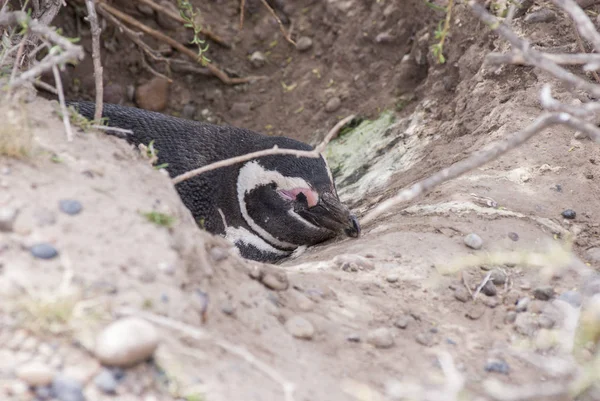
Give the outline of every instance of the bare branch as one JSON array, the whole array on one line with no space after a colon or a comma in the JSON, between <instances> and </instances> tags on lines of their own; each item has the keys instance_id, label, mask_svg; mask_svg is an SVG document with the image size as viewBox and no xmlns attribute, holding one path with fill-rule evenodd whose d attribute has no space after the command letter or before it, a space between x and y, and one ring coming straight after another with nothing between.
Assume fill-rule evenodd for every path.
<instances>
[{"instance_id":1,"label":"bare branch","mask_svg":"<svg viewBox=\"0 0 600 401\"><path fill-rule=\"evenodd\" d=\"M582 37L591 42L597 53L600 52L600 35L593 24L584 12L574 0L552 0L553 3L569 14L572 19L577 30L578 30Z\"/></svg>"},{"instance_id":2,"label":"bare branch","mask_svg":"<svg viewBox=\"0 0 600 401\"><path fill-rule=\"evenodd\" d=\"M269 11L276 20L279 25L281 31L286 40L293 45L296 46L296 43L292 39L289 32L284 27L282 22L273 9L268 3L266 0L261 0L263 4Z\"/></svg>"},{"instance_id":3,"label":"bare branch","mask_svg":"<svg viewBox=\"0 0 600 401\"><path fill-rule=\"evenodd\" d=\"M98 19L95 8L94 0L85 0L88 13L88 20L91 26L92 42L92 52L94 71L96 95L94 120L98 121L102 118L103 100L103 68L101 63L100 42L100 38L101 30L98 23Z\"/></svg>"},{"instance_id":4,"label":"bare branch","mask_svg":"<svg viewBox=\"0 0 600 401\"><path fill-rule=\"evenodd\" d=\"M562 65L585 65L591 63L600 63L600 54L593 53L583 54L559 53L561 54L543 53L543 58L551 62ZM493 52L488 54L486 57L486 62L492 64L505 64L530 65L521 52L503 53L497 53Z\"/></svg>"},{"instance_id":5,"label":"bare branch","mask_svg":"<svg viewBox=\"0 0 600 401\"><path fill-rule=\"evenodd\" d=\"M216 162L184 173L173 178L172 182L176 184L199 175L216 169L230 166L239 163L251 160L260 157L275 155L292 155L298 157L318 158L331 140L334 137L338 134L342 127L356 117L352 115L339 121L329 132L321 143L313 151L303 151L292 149L281 149L275 146L273 148L250 153Z\"/></svg>"},{"instance_id":6,"label":"bare branch","mask_svg":"<svg viewBox=\"0 0 600 401\"><path fill-rule=\"evenodd\" d=\"M56 88L57 92L58 92L59 102L61 108L61 112L67 138L67 141L71 142L73 139L73 134L70 123L69 118L69 113L65 103L64 93L59 71L57 66L55 64L52 69L54 76Z\"/></svg>"}]
</instances>

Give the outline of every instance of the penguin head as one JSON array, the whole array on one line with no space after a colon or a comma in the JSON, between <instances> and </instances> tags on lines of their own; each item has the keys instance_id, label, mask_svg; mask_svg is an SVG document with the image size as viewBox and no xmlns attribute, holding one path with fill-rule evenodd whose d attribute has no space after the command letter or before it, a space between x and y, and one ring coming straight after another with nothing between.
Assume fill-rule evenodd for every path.
<instances>
[{"instance_id":1,"label":"penguin head","mask_svg":"<svg viewBox=\"0 0 600 401\"><path fill-rule=\"evenodd\" d=\"M263 157L247 162L240 167L237 179L237 194L240 211L249 228L263 240L278 249L291 250L303 245L313 245L331 238L343 231L349 236L357 237L361 231L357 218L340 202L331 173L324 158L299 158L288 154ZM293 147L308 150L313 149L304 143Z\"/></svg>"}]
</instances>

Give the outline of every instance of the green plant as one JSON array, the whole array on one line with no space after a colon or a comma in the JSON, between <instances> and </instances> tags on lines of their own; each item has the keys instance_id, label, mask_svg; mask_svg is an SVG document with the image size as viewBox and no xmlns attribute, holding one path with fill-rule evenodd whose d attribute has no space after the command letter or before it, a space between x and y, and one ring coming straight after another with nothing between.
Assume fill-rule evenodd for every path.
<instances>
[{"instance_id":1,"label":"green plant","mask_svg":"<svg viewBox=\"0 0 600 401\"><path fill-rule=\"evenodd\" d=\"M444 44L449 33L453 7L454 3L454 0L449 0L447 7L444 8L439 6L436 6L426 1L427 5L437 10L442 9L446 14L445 19L439 22L437 27L434 33L435 38L438 42L431 46L431 49L434 56L440 64L444 64L447 61L443 53L444 48Z\"/></svg>"},{"instance_id":2,"label":"green plant","mask_svg":"<svg viewBox=\"0 0 600 401\"><path fill-rule=\"evenodd\" d=\"M155 211L149 212L142 212L141 214L149 221L160 226L165 226L163 227L171 228L176 220L174 217L167 214Z\"/></svg>"},{"instance_id":3,"label":"green plant","mask_svg":"<svg viewBox=\"0 0 600 401\"><path fill-rule=\"evenodd\" d=\"M184 27L193 29L194 36L189 43L197 45L198 49L198 58L204 66L211 61L205 56L205 54L209 47L205 40L200 38L199 35L202 31L202 27L200 21L200 14L198 10L194 11L193 7L188 0L178 0L178 7L180 12L180 16L185 20Z\"/></svg>"}]
</instances>

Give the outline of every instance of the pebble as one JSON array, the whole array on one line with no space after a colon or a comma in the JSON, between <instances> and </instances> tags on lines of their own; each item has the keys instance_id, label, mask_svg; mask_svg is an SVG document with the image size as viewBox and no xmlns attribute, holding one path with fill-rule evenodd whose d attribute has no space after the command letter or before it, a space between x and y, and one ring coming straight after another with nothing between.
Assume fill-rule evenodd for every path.
<instances>
[{"instance_id":1,"label":"pebble","mask_svg":"<svg viewBox=\"0 0 600 401\"><path fill-rule=\"evenodd\" d=\"M525 22L530 23L544 23L551 22L556 20L556 14L551 10L547 8L544 8L533 12L527 15L524 19Z\"/></svg>"},{"instance_id":2,"label":"pebble","mask_svg":"<svg viewBox=\"0 0 600 401\"><path fill-rule=\"evenodd\" d=\"M398 282L399 278L399 276L398 275L394 273L391 273L386 276L386 281L390 283L394 283Z\"/></svg>"},{"instance_id":3,"label":"pebble","mask_svg":"<svg viewBox=\"0 0 600 401\"><path fill-rule=\"evenodd\" d=\"M517 242L519 239L519 235L515 232L509 232L508 235L509 238L513 241Z\"/></svg>"},{"instance_id":4,"label":"pebble","mask_svg":"<svg viewBox=\"0 0 600 401\"><path fill-rule=\"evenodd\" d=\"M250 113L251 109L251 104L247 102L236 102L234 103L233 103L230 109L230 114L231 112L232 117L242 117Z\"/></svg>"},{"instance_id":5,"label":"pebble","mask_svg":"<svg viewBox=\"0 0 600 401\"><path fill-rule=\"evenodd\" d=\"M416 342L422 345L429 347L435 344L435 339L434 335L430 332L424 332L419 334L415 337Z\"/></svg>"},{"instance_id":6,"label":"pebble","mask_svg":"<svg viewBox=\"0 0 600 401\"><path fill-rule=\"evenodd\" d=\"M500 373L503 374L507 374L510 372L510 368L508 364L504 361L499 359L489 359L486 363L485 367L485 371L490 372Z\"/></svg>"},{"instance_id":7,"label":"pebble","mask_svg":"<svg viewBox=\"0 0 600 401\"><path fill-rule=\"evenodd\" d=\"M475 304L470 307L470 309L466 312L465 316L470 319L473 320L477 320L483 316L485 312L485 307L482 305L477 305Z\"/></svg>"},{"instance_id":8,"label":"pebble","mask_svg":"<svg viewBox=\"0 0 600 401\"><path fill-rule=\"evenodd\" d=\"M59 208L62 212L67 214L70 215L75 215L81 212L82 208L82 204L79 201L71 199L65 199L59 201Z\"/></svg>"},{"instance_id":9,"label":"pebble","mask_svg":"<svg viewBox=\"0 0 600 401\"><path fill-rule=\"evenodd\" d=\"M117 379L116 379L114 373L107 369L102 369L98 375L94 378L94 382L97 387L103 392L107 394L115 394L118 383Z\"/></svg>"},{"instance_id":10,"label":"pebble","mask_svg":"<svg viewBox=\"0 0 600 401\"><path fill-rule=\"evenodd\" d=\"M168 99L169 87L169 81L160 77L154 77L153 79L137 87L135 91L135 98L136 102L139 107L147 110L160 112L166 108Z\"/></svg>"},{"instance_id":11,"label":"pebble","mask_svg":"<svg viewBox=\"0 0 600 401\"><path fill-rule=\"evenodd\" d=\"M55 247L50 244L46 243L40 243L34 245L29 248L30 252L35 258L42 259L52 259L58 256L58 252Z\"/></svg>"},{"instance_id":12,"label":"pebble","mask_svg":"<svg viewBox=\"0 0 600 401\"><path fill-rule=\"evenodd\" d=\"M498 269L495 269L491 271L490 280L492 282L496 285L503 285L505 284L507 280L507 276L503 271Z\"/></svg>"},{"instance_id":13,"label":"pebble","mask_svg":"<svg viewBox=\"0 0 600 401\"><path fill-rule=\"evenodd\" d=\"M538 287L533 290L533 294L535 298L544 301L546 301L554 297L554 288L550 286L545 286L541 287Z\"/></svg>"},{"instance_id":14,"label":"pebble","mask_svg":"<svg viewBox=\"0 0 600 401\"><path fill-rule=\"evenodd\" d=\"M519 299L516 304L516 308L515 308L517 312L522 312L526 311L531 301L532 300L528 297L524 297L520 299Z\"/></svg>"},{"instance_id":15,"label":"pebble","mask_svg":"<svg viewBox=\"0 0 600 401\"><path fill-rule=\"evenodd\" d=\"M394 326L401 329L406 329L410 321L410 319L408 316L404 315L397 318L394 323Z\"/></svg>"},{"instance_id":16,"label":"pebble","mask_svg":"<svg viewBox=\"0 0 600 401\"><path fill-rule=\"evenodd\" d=\"M530 313L522 313L517 315L515 322L515 330L519 333L523 335L530 336L534 335L538 328L538 322L535 316Z\"/></svg>"},{"instance_id":17,"label":"pebble","mask_svg":"<svg viewBox=\"0 0 600 401\"><path fill-rule=\"evenodd\" d=\"M477 250L481 249L483 245L483 241L481 237L475 233L471 233L464 237L464 242L466 246L472 249Z\"/></svg>"},{"instance_id":18,"label":"pebble","mask_svg":"<svg viewBox=\"0 0 600 401\"><path fill-rule=\"evenodd\" d=\"M471 297L468 291L464 287L460 287L455 290L453 295L455 299L461 302L467 302Z\"/></svg>"},{"instance_id":19,"label":"pebble","mask_svg":"<svg viewBox=\"0 0 600 401\"><path fill-rule=\"evenodd\" d=\"M313 43L312 39L308 37L304 36L298 39L296 43L296 47L299 51L304 52L308 50L312 47Z\"/></svg>"},{"instance_id":20,"label":"pebble","mask_svg":"<svg viewBox=\"0 0 600 401\"><path fill-rule=\"evenodd\" d=\"M566 209L560 214L566 219L575 219L576 217L576 213L574 210L570 209Z\"/></svg>"},{"instance_id":21,"label":"pebble","mask_svg":"<svg viewBox=\"0 0 600 401\"><path fill-rule=\"evenodd\" d=\"M360 335L357 333L352 333L346 337L346 340L350 342L355 342L357 343L361 341Z\"/></svg>"},{"instance_id":22,"label":"pebble","mask_svg":"<svg viewBox=\"0 0 600 401\"><path fill-rule=\"evenodd\" d=\"M506 315L504 319L504 323L507 324L511 324L515 322L517 315L518 314L514 311L509 311Z\"/></svg>"},{"instance_id":23,"label":"pebble","mask_svg":"<svg viewBox=\"0 0 600 401\"><path fill-rule=\"evenodd\" d=\"M393 336L391 332L388 328L382 327L370 331L367 335L367 342L377 348L390 348L394 346L395 342Z\"/></svg>"},{"instance_id":24,"label":"pebble","mask_svg":"<svg viewBox=\"0 0 600 401\"><path fill-rule=\"evenodd\" d=\"M52 382L52 393L54 394L54 398L60 401L85 401L85 397L83 393L83 388L81 384L75 380L71 378L64 375L57 375Z\"/></svg>"},{"instance_id":25,"label":"pebble","mask_svg":"<svg viewBox=\"0 0 600 401\"><path fill-rule=\"evenodd\" d=\"M250 59L249 57L250 62L254 68L259 68L263 67L266 63L267 59L263 53L259 51L256 51L251 54Z\"/></svg>"},{"instance_id":26,"label":"pebble","mask_svg":"<svg viewBox=\"0 0 600 401\"><path fill-rule=\"evenodd\" d=\"M388 31L384 32L382 32L378 34L377 35L375 38L375 42L379 44L388 43L392 42L394 40L394 36Z\"/></svg>"},{"instance_id":27,"label":"pebble","mask_svg":"<svg viewBox=\"0 0 600 401\"><path fill-rule=\"evenodd\" d=\"M9 232L13 230L13 225L18 213L18 209L7 207L2 207L0 210L0 231Z\"/></svg>"},{"instance_id":28,"label":"pebble","mask_svg":"<svg viewBox=\"0 0 600 401\"><path fill-rule=\"evenodd\" d=\"M268 288L275 291L282 291L286 290L289 286L289 280L285 274L278 274L274 272L267 272L260 278L260 282Z\"/></svg>"},{"instance_id":29,"label":"pebble","mask_svg":"<svg viewBox=\"0 0 600 401\"><path fill-rule=\"evenodd\" d=\"M21 366L16 369L15 373L17 377L25 382L30 386L44 386L49 385L52 381L55 375L55 371L49 366L43 363L39 362L31 362L25 364Z\"/></svg>"},{"instance_id":30,"label":"pebble","mask_svg":"<svg viewBox=\"0 0 600 401\"><path fill-rule=\"evenodd\" d=\"M226 302L221 306L221 310L225 315L232 316L235 314L235 308L230 302Z\"/></svg>"},{"instance_id":31,"label":"pebble","mask_svg":"<svg viewBox=\"0 0 600 401\"><path fill-rule=\"evenodd\" d=\"M543 314L538 317L538 323L541 328L550 329L555 326L555 321L549 316Z\"/></svg>"},{"instance_id":32,"label":"pebble","mask_svg":"<svg viewBox=\"0 0 600 401\"><path fill-rule=\"evenodd\" d=\"M586 255L589 260L593 262L600 263L600 247L595 247L591 248L586 251Z\"/></svg>"},{"instance_id":33,"label":"pebble","mask_svg":"<svg viewBox=\"0 0 600 401\"><path fill-rule=\"evenodd\" d=\"M297 338L309 340L313 338L315 331L314 327L311 322L299 315L295 315L288 319L285 323L285 327L288 332L293 336Z\"/></svg>"},{"instance_id":34,"label":"pebble","mask_svg":"<svg viewBox=\"0 0 600 401\"><path fill-rule=\"evenodd\" d=\"M158 346L160 339L159 334L153 325L142 319L133 317L129 317L115 321L105 328L99 335L96 340L94 353L101 363L111 366L124 367L132 366L151 357Z\"/></svg>"},{"instance_id":35,"label":"pebble","mask_svg":"<svg viewBox=\"0 0 600 401\"><path fill-rule=\"evenodd\" d=\"M495 296L497 293L497 289L495 285L491 279L486 282L486 284L482 287L481 291L484 295L489 296Z\"/></svg>"},{"instance_id":36,"label":"pebble","mask_svg":"<svg viewBox=\"0 0 600 401\"><path fill-rule=\"evenodd\" d=\"M497 298L495 297L485 297L487 298L482 298L482 303L488 307L493 309L499 305L499 302Z\"/></svg>"},{"instance_id":37,"label":"pebble","mask_svg":"<svg viewBox=\"0 0 600 401\"><path fill-rule=\"evenodd\" d=\"M581 305L583 301L583 297L582 296L579 292L575 291L566 291L559 296L558 299L568 303L574 307L577 308Z\"/></svg>"},{"instance_id":38,"label":"pebble","mask_svg":"<svg viewBox=\"0 0 600 401\"><path fill-rule=\"evenodd\" d=\"M333 113L339 109L341 105L341 101L339 97L333 97L329 99L325 105L325 111L329 113Z\"/></svg>"}]
</instances>

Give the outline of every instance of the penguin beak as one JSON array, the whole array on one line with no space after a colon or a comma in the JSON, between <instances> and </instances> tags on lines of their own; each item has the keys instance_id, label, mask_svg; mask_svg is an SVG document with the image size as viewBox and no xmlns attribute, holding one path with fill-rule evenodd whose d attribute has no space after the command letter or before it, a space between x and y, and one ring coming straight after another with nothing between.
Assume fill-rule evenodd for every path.
<instances>
[{"instance_id":1,"label":"penguin beak","mask_svg":"<svg viewBox=\"0 0 600 401\"><path fill-rule=\"evenodd\" d=\"M321 227L335 232L340 231L344 231L347 236L357 238L360 234L361 230L360 225L356 216L350 213L347 207L344 206L336 196L330 193L324 193L319 196L318 204L306 210L302 214L304 218Z\"/></svg>"}]
</instances>

